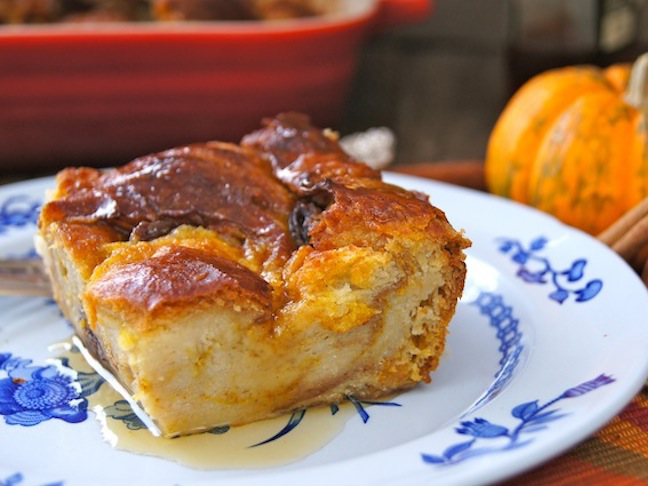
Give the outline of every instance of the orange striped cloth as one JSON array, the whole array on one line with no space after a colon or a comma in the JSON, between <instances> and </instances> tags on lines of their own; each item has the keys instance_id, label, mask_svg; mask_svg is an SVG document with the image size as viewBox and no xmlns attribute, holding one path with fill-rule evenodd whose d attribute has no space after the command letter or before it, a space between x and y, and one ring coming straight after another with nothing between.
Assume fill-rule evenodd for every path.
<instances>
[{"instance_id":1,"label":"orange striped cloth","mask_svg":"<svg viewBox=\"0 0 648 486\"><path fill-rule=\"evenodd\" d=\"M648 386L646 386L621 413L614 418L608 425L593 436L568 452L548 463L504 483L504 486L537 485L622 485L648 484Z\"/></svg>"}]
</instances>

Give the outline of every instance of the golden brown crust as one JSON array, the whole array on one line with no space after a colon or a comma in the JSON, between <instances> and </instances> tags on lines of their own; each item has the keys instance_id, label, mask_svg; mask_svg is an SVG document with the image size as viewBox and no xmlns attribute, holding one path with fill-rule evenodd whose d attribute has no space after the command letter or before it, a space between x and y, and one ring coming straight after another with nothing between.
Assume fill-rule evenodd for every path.
<instances>
[{"instance_id":1,"label":"golden brown crust","mask_svg":"<svg viewBox=\"0 0 648 486\"><path fill-rule=\"evenodd\" d=\"M292 202L292 195L271 176L270 168L253 153L229 144L210 143L177 148L137 159L123 167L100 174L89 169L65 170L59 178L61 196L47 205L45 220L58 219L82 223L105 221L126 235L140 239L148 235L152 224L166 222L173 227L185 224L214 228L235 238L243 238L248 236L278 238L276 243L288 251L292 249L292 243L285 237L286 217Z\"/></svg>"},{"instance_id":2,"label":"golden brown crust","mask_svg":"<svg viewBox=\"0 0 648 486\"><path fill-rule=\"evenodd\" d=\"M426 196L405 190L382 182L380 173L363 164L353 161L340 147L335 138L313 127L306 116L294 113L286 113L264 121L266 127L243 138L242 145L256 150L272 164L276 177L298 196L309 200L325 209L310 230L311 244L318 249L334 248L348 244L365 245L380 244L390 237L399 236L410 237L435 236L442 239L449 238L457 243L452 252L459 252L467 243L448 224L443 212L429 203Z\"/></svg>"},{"instance_id":3,"label":"golden brown crust","mask_svg":"<svg viewBox=\"0 0 648 486\"><path fill-rule=\"evenodd\" d=\"M228 300L245 299L266 310L266 319L271 309L271 290L267 282L248 269L234 262L196 249L179 246L166 246L158 249L153 253L138 261L115 263L98 271L87 290L86 297L94 302L101 301L108 304L127 305L132 312L155 313L165 306L183 305L187 306L202 298L218 296Z\"/></svg>"},{"instance_id":4,"label":"golden brown crust","mask_svg":"<svg viewBox=\"0 0 648 486\"><path fill-rule=\"evenodd\" d=\"M314 128L305 115L296 113L283 113L272 119L264 119L264 128L244 137L241 145L255 150L268 159L272 165L276 177L299 196L309 195L317 185L327 180L342 183L347 180L362 178L369 178L380 180L380 173L364 164L352 160L341 148L334 137Z\"/></svg>"},{"instance_id":5,"label":"golden brown crust","mask_svg":"<svg viewBox=\"0 0 648 486\"><path fill-rule=\"evenodd\" d=\"M456 233L447 222L444 213L416 195L403 189L378 181L364 179L342 185L327 181L317 188L329 195L333 202L322 215L318 222L311 230L311 242L315 248L323 249L352 244L364 246L381 247L390 238L398 236L417 239L433 237L454 239Z\"/></svg>"},{"instance_id":6,"label":"golden brown crust","mask_svg":"<svg viewBox=\"0 0 648 486\"><path fill-rule=\"evenodd\" d=\"M58 176L58 194L44 207L41 225L59 222L87 226L89 234L98 222L109 227L114 231L114 241L129 241L153 240L184 224L212 229L232 245L247 248L267 271L281 267L295 248L288 231L287 218L295 198L273 177L269 165L252 152L230 144L209 143L178 148L138 159L123 167L102 173L92 169L67 169Z\"/></svg>"},{"instance_id":7,"label":"golden brown crust","mask_svg":"<svg viewBox=\"0 0 648 486\"><path fill-rule=\"evenodd\" d=\"M110 226L102 221L94 225L71 223L63 221L49 226L48 230L55 233L54 238L67 248L75 260L82 276L87 279L93 271L108 255L105 249L106 245L121 239L121 235ZM40 221L44 221L43 216Z\"/></svg>"}]
</instances>

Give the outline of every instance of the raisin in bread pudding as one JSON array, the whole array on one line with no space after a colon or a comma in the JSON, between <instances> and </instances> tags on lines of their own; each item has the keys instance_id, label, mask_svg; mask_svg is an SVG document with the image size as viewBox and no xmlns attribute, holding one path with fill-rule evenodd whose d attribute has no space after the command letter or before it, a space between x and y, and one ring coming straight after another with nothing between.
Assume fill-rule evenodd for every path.
<instances>
[{"instance_id":1,"label":"raisin in bread pudding","mask_svg":"<svg viewBox=\"0 0 648 486\"><path fill-rule=\"evenodd\" d=\"M52 281L55 298L87 348L125 386L166 436L194 433L217 426L243 424L313 405L341 402L348 396L371 400L429 379L443 352L447 327L465 282L464 250L470 243L449 225L442 211L429 204L426 197L382 182L380 173L354 161L341 150L333 133L314 129L305 116L292 113L265 120L265 127L245 137L239 145L215 142L185 146L140 158L118 169L69 168L61 172L40 217L38 245Z\"/></svg>"}]
</instances>

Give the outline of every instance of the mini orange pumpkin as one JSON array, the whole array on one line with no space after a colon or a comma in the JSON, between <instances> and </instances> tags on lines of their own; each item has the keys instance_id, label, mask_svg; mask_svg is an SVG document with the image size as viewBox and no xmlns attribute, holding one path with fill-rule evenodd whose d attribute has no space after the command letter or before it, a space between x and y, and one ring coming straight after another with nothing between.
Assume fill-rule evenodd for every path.
<instances>
[{"instance_id":1,"label":"mini orange pumpkin","mask_svg":"<svg viewBox=\"0 0 648 486\"><path fill-rule=\"evenodd\" d=\"M514 95L500 117L490 137L485 167L487 184L491 192L531 205L550 213L567 223L594 234L604 230L621 215L648 195L648 53L639 58L633 67L618 65L604 70L589 66L577 66L548 71L532 79Z\"/></svg>"}]
</instances>

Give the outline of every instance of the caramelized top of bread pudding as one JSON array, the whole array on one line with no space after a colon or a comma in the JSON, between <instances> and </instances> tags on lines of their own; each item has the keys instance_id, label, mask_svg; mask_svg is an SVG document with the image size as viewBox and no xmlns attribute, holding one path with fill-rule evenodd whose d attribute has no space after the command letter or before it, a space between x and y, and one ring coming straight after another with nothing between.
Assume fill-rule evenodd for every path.
<instances>
[{"instance_id":1,"label":"caramelized top of bread pudding","mask_svg":"<svg viewBox=\"0 0 648 486\"><path fill-rule=\"evenodd\" d=\"M89 295L118 301L150 312L210 294L234 292L264 309L268 318L286 303L286 276L292 266L310 252L351 246L381 249L394 237L413 239L433 237L445 239L449 254L457 254L468 243L449 226L442 211L428 204L427 197L382 182L379 172L351 159L339 146L334 134L314 128L304 114L288 113L264 121L266 127L243 138L241 146L218 142L190 145L142 157L120 168L104 171L87 168L68 168L58 175L58 193L44 206L41 225L56 222L75 245L89 272L95 271ZM189 274L205 276L199 281L189 278ZM180 252L185 263L176 265ZM110 265L98 266L108 258ZM143 247L139 242L155 242Z\"/></svg>"}]
</instances>

